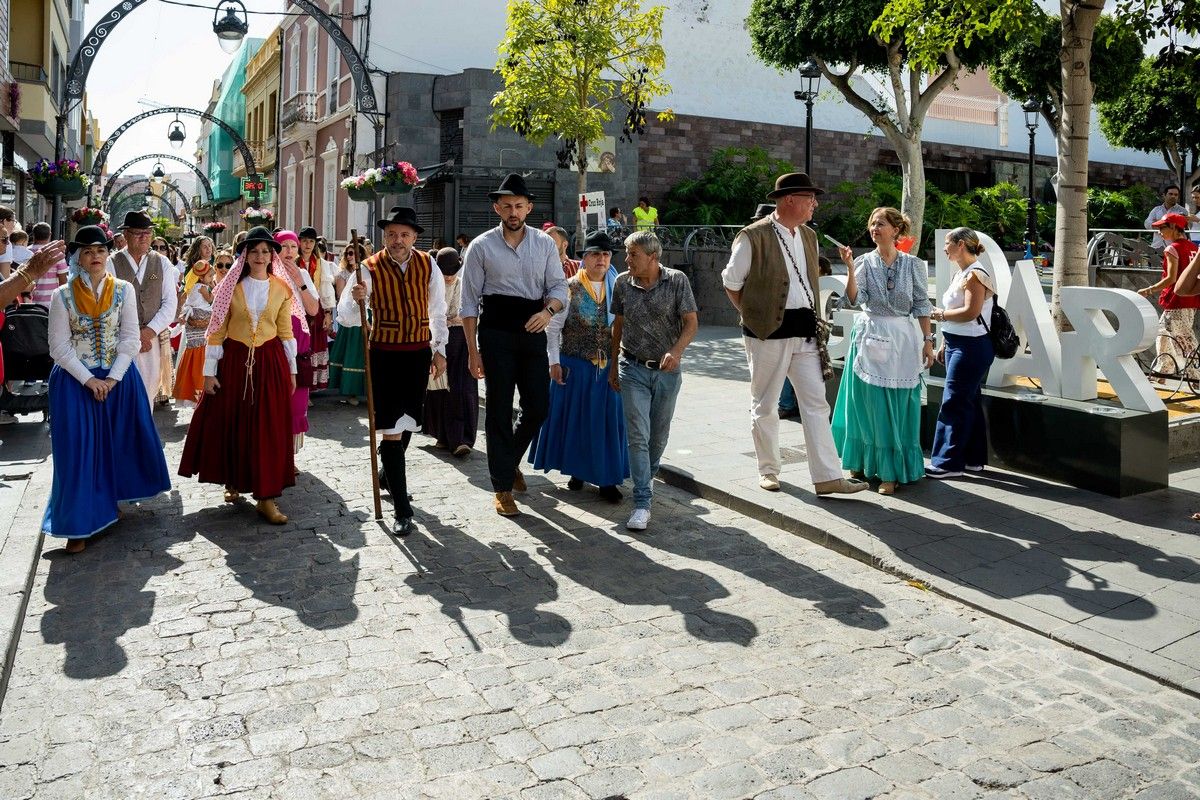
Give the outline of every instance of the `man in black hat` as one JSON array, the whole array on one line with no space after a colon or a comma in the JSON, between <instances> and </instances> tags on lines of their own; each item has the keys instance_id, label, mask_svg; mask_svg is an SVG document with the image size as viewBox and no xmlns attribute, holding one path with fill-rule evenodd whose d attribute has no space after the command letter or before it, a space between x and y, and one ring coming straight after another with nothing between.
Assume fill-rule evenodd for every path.
<instances>
[{"instance_id":1,"label":"man in black hat","mask_svg":"<svg viewBox=\"0 0 1200 800\"><path fill-rule=\"evenodd\" d=\"M489 196L501 224L472 240L464 256L462 314L471 370L478 380L487 377L486 431L489 471L495 495L494 507L503 517L520 514L511 493L526 488L517 466L546 416L549 402L548 371L545 331L551 319L565 308L567 301L566 280L555 242L549 235L524 224L533 202L522 176L511 172ZM515 428L512 423L513 391L520 391L521 416Z\"/></svg>"},{"instance_id":2,"label":"man in black hat","mask_svg":"<svg viewBox=\"0 0 1200 800\"><path fill-rule=\"evenodd\" d=\"M791 173L780 176L768 198L777 202L774 212L742 229L735 238L730 259L722 275L725 291L741 316L746 352L751 374L751 410L752 430L762 489L778 492L780 467L778 402L785 377L791 380L803 423L809 469L817 495L852 493L868 488L866 483L845 479L832 435L817 340L817 315L820 311L817 234L807 226L818 205L817 196L825 191L813 184L806 173Z\"/></svg>"},{"instance_id":3,"label":"man in black hat","mask_svg":"<svg viewBox=\"0 0 1200 800\"><path fill-rule=\"evenodd\" d=\"M364 261L363 283L358 285L356 273L347 278L354 300L367 299L372 319L369 336L369 353L377 431L382 434L380 458L396 512L396 534L404 537L415 529L407 487L405 454L413 433L421 430L425 392L430 374L440 376L446 368L445 350L448 339L444 277L427 254L414 247L418 236L422 231L413 208L392 207L387 218L376 223L383 231L384 247Z\"/></svg>"},{"instance_id":4,"label":"man in black hat","mask_svg":"<svg viewBox=\"0 0 1200 800\"><path fill-rule=\"evenodd\" d=\"M153 238L153 223L148 215L140 211L129 211L120 226L127 244L108 258L107 270L118 278L132 284L136 294L141 340L140 352L134 360L151 404L158 393L162 360L159 344L159 337L175 319L177 303L178 271L164 255L151 250L150 245Z\"/></svg>"}]
</instances>

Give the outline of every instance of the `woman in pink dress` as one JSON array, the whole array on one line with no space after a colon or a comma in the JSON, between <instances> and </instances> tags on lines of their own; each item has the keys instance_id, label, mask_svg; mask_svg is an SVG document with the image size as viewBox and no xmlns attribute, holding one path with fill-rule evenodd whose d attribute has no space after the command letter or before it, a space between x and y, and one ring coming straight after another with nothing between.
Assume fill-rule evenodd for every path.
<instances>
[{"instance_id":1,"label":"woman in pink dress","mask_svg":"<svg viewBox=\"0 0 1200 800\"><path fill-rule=\"evenodd\" d=\"M293 315L292 325L297 344L297 372L296 389L291 400L293 442L294 452L299 452L303 445L304 435L309 429L307 414L310 392L313 386L313 371L311 361L311 335L305 318ZM281 247L280 260L292 284L298 288L301 305L306 315L315 315L320 306L316 289L308 273L298 266L299 241L295 232L288 230L282 230L274 235L274 239Z\"/></svg>"}]
</instances>

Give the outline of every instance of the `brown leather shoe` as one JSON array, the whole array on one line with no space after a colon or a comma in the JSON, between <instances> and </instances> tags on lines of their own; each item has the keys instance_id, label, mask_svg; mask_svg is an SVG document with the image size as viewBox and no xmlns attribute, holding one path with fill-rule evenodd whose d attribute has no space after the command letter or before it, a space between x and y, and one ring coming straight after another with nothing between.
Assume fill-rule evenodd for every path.
<instances>
[{"instance_id":1,"label":"brown leather shoe","mask_svg":"<svg viewBox=\"0 0 1200 800\"><path fill-rule=\"evenodd\" d=\"M258 514L271 524L276 525L282 525L288 522L288 517L280 511L273 500L260 500L255 507Z\"/></svg>"},{"instance_id":2,"label":"brown leather shoe","mask_svg":"<svg viewBox=\"0 0 1200 800\"><path fill-rule=\"evenodd\" d=\"M513 491L520 492L527 492L527 485L523 474L518 470L516 470L514 475L513 486Z\"/></svg>"},{"instance_id":3,"label":"brown leather shoe","mask_svg":"<svg viewBox=\"0 0 1200 800\"><path fill-rule=\"evenodd\" d=\"M226 489L224 493L224 501L228 503L232 503L237 501L240 499L240 495L238 492L231 489Z\"/></svg>"},{"instance_id":4,"label":"brown leather shoe","mask_svg":"<svg viewBox=\"0 0 1200 800\"><path fill-rule=\"evenodd\" d=\"M496 492L494 500L494 506L496 511L499 515L509 517L518 515L521 513L514 500L511 492Z\"/></svg>"},{"instance_id":5,"label":"brown leather shoe","mask_svg":"<svg viewBox=\"0 0 1200 800\"><path fill-rule=\"evenodd\" d=\"M865 490L869 488L869 484L865 482L851 480L844 478L834 479L834 480L818 482L814 484L814 488L817 495L821 496L833 494L852 494Z\"/></svg>"}]
</instances>

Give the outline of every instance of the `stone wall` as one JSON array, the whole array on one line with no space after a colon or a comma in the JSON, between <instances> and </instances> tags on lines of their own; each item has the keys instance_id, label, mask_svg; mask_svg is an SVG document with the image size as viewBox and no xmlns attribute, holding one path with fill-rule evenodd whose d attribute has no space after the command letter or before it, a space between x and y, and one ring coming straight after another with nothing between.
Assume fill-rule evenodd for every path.
<instances>
[{"instance_id":1,"label":"stone wall","mask_svg":"<svg viewBox=\"0 0 1200 800\"><path fill-rule=\"evenodd\" d=\"M672 122L662 123L652 118L640 140L640 191L658 203L674 185L683 179L699 176L708 164L714 150L727 147L763 146L773 157L788 160L802 169L804 161L804 126L789 126L686 115L679 115ZM898 160L882 136L856 134L830 130L813 130L813 181L828 188L844 181L866 181L874 171L898 167ZM993 160L1014 161L1010 152L953 145L927 143L924 147L926 169L991 176ZM1173 179L1166 169L1149 169L1120 164L1093 162L1089 170L1093 185L1118 187L1138 183L1156 187ZM1054 159L1039 156L1037 164L1054 168Z\"/></svg>"}]
</instances>

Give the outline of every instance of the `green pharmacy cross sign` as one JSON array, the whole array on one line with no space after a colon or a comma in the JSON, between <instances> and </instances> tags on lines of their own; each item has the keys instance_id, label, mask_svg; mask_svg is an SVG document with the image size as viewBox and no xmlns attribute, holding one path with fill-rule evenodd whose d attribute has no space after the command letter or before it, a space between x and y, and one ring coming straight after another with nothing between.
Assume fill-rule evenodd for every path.
<instances>
[{"instance_id":1,"label":"green pharmacy cross sign","mask_svg":"<svg viewBox=\"0 0 1200 800\"><path fill-rule=\"evenodd\" d=\"M249 200L255 199L256 194L259 200L264 200L268 198L269 187L268 183L264 180L256 176L242 178L242 194Z\"/></svg>"}]
</instances>

